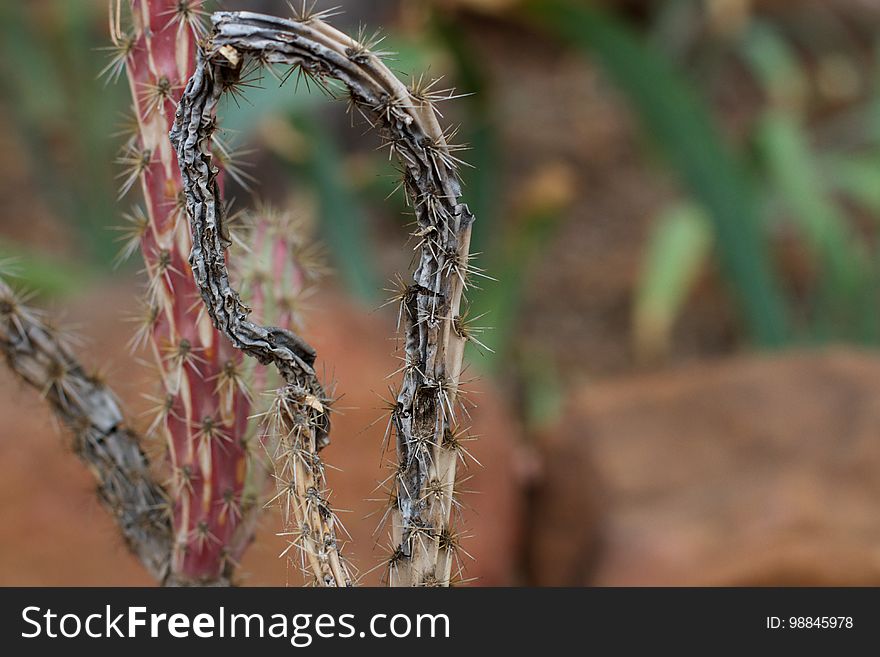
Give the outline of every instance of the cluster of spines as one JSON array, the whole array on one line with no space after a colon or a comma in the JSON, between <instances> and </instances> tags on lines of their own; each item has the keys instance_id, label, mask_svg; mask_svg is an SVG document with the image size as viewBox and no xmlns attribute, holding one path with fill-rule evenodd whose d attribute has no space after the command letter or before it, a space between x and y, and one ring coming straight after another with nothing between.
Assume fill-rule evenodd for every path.
<instances>
[{"instance_id":1,"label":"cluster of spines","mask_svg":"<svg viewBox=\"0 0 880 657\"><path fill-rule=\"evenodd\" d=\"M325 463L318 455L318 440L323 414L329 411L332 400L328 398L317 398L310 389L292 384L286 384L276 390L271 406L263 415L265 419L265 447L274 466L277 494L267 502L281 507L284 530L278 534L288 543L279 556L290 558L291 562L297 564L307 580L318 586L352 586L355 582L350 566L342 556L341 533L348 535L330 503L331 492L326 483Z\"/></svg>"}]
</instances>

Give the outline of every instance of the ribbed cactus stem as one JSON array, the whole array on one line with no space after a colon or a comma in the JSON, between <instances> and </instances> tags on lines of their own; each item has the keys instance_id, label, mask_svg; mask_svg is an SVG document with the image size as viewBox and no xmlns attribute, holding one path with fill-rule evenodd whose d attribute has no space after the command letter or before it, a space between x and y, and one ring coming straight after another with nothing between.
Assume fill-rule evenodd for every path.
<instances>
[{"instance_id":1,"label":"ribbed cactus stem","mask_svg":"<svg viewBox=\"0 0 880 657\"><path fill-rule=\"evenodd\" d=\"M463 350L469 335L460 313L464 287L477 270L470 264L468 249L473 216L460 200L457 147L447 142L455 134L442 132L432 103L451 97L451 92L432 90L433 82L407 88L382 62L372 44L354 40L321 21L322 14L308 11L305 7L292 21L248 12L216 12L212 17L214 29L180 101L172 134L182 174L193 236L192 269L213 324L228 336L235 346L265 363L273 362L288 384L278 395L280 429L289 435L291 490L303 519L299 541L318 583L338 586L349 581L347 573L334 568L340 556L318 452L328 439L327 399L314 373L315 352L295 334L278 328L257 325L248 320L249 311L230 284L224 253L229 244L216 170L210 146L220 97L239 80L248 61L261 66L283 65L321 83L338 79L347 91L351 104L377 131L402 168L405 188L417 218L418 266L401 293L406 367L392 414L398 460L392 509L394 546L388 564L391 585L449 585L458 542L452 525L457 459L460 453L456 412Z\"/></svg>"},{"instance_id":2,"label":"ribbed cactus stem","mask_svg":"<svg viewBox=\"0 0 880 657\"><path fill-rule=\"evenodd\" d=\"M165 491L153 479L147 458L140 447L138 437L127 427L115 396L103 382L87 374L70 351L63 332L52 328L38 312L26 306L23 299L0 278L0 348L10 369L22 380L39 391L57 416L73 432L73 450L91 469L98 483L98 497L116 521L127 544L154 578L164 583L168 574L172 540L172 530Z\"/></svg>"},{"instance_id":3,"label":"ribbed cactus stem","mask_svg":"<svg viewBox=\"0 0 880 657\"><path fill-rule=\"evenodd\" d=\"M228 584L236 562L250 539L249 523L241 522L257 505L244 496L248 465L246 436L250 406L241 376L241 354L212 328L198 301L199 294L189 270L190 237L182 201L182 184L167 135L173 120L176 101L194 65L195 40L200 34L200 0L131 0L132 32L122 32L121 7L117 1L111 20L112 37L124 61L137 122L137 133L129 140L125 154L120 158L125 166L123 192L140 182L146 210L134 214L133 237L139 240L150 282L144 330L161 376L163 404L155 426L165 437L172 476L174 542L169 582L179 584Z\"/></svg>"}]
</instances>

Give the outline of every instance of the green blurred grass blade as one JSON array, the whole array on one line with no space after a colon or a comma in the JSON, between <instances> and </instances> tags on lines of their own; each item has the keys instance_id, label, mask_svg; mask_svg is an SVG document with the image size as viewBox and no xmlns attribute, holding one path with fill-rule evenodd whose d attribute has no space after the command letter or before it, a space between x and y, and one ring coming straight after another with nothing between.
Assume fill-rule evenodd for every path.
<instances>
[{"instance_id":1,"label":"green blurred grass blade","mask_svg":"<svg viewBox=\"0 0 880 657\"><path fill-rule=\"evenodd\" d=\"M26 290L34 292L42 297L62 297L86 288L93 280L93 273L76 264L69 263L36 251L24 246L0 240L0 262L6 261L10 263L9 271L16 284L21 284Z\"/></svg>"},{"instance_id":2,"label":"green blurred grass blade","mask_svg":"<svg viewBox=\"0 0 880 657\"><path fill-rule=\"evenodd\" d=\"M803 114L808 92L808 83L797 53L770 23L754 22L740 45L746 60L770 101L770 107L760 119L754 132L754 139L764 167L771 194L778 195L783 206L821 265L818 289L810 324L814 339L823 340L838 338L873 339L876 333L873 304L869 302L874 275L871 269L866 249L831 196L835 182L827 182L816 155L812 152ZM851 175L845 179L857 184L864 181L857 176L859 172L851 168L841 173Z\"/></svg>"},{"instance_id":3,"label":"green blurred grass blade","mask_svg":"<svg viewBox=\"0 0 880 657\"><path fill-rule=\"evenodd\" d=\"M834 191L870 212L874 221L880 221L880 154L870 153L865 155L831 158L823 172L827 171L826 177ZM865 342L876 344L880 339L880 320L876 313L877 300L880 296L880 245L875 243L872 247L866 243L865 248L870 251L867 258L867 273L868 279L864 293L864 303L858 304L862 309Z\"/></svg>"},{"instance_id":4,"label":"green blurred grass blade","mask_svg":"<svg viewBox=\"0 0 880 657\"><path fill-rule=\"evenodd\" d=\"M807 143L806 136L795 118L783 111L771 110L761 119L756 135L756 141L771 181L779 191L792 219L821 263L821 269L815 323L819 331L817 338L824 339L839 337L860 338L865 327L859 319L865 317L864 308L870 277L866 251L849 226L846 219L829 197L824 183L818 173L813 155Z\"/></svg>"},{"instance_id":5,"label":"green blurred grass blade","mask_svg":"<svg viewBox=\"0 0 880 657\"><path fill-rule=\"evenodd\" d=\"M808 93L808 82L797 55L789 44L780 36L775 28L770 24L755 20L747 31L740 46L747 63L758 79L771 104L777 107L799 112L802 108Z\"/></svg>"},{"instance_id":6,"label":"green blurred grass blade","mask_svg":"<svg viewBox=\"0 0 880 657\"><path fill-rule=\"evenodd\" d=\"M693 203L671 207L659 216L648 244L635 294L633 312L633 331L636 353L640 361L652 361L665 355L670 345L672 329L693 287L708 261L712 245L712 235L710 223L704 211Z\"/></svg>"},{"instance_id":7,"label":"green blurred grass blade","mask_svg":"<svg viewBox=\"0 0 880 657\"><path fill-rule=\"evenodd\" d=\"M825 157L822 166L822 174L834 190L875 215L880 215L880 167L880 154L868 154L860 156L832 157ZM874 219L880 220L880 216L875 216Z\"/></svg>"},{"instance_id":8,"label":"green blurred grass blade","mask_svg":"<svg viewBox=\"0 0 880 657\"><path fill-rule=\"evenodd\" d=\"M724 273L732 285L751 336L760 345L771 347L784 344L789 339L789 325L783 295L772 267L762 229L760 206L740 164L732 155L714 124L710 113L688 84L657 51L647 46L626 26L597 8L574 4L565 0L534 0L526 3L527 11L559 37L597 56L608 76L627 97L649 135L653 138L695 198L706 207L715 235Z\"/></svg>"}]
</instances>

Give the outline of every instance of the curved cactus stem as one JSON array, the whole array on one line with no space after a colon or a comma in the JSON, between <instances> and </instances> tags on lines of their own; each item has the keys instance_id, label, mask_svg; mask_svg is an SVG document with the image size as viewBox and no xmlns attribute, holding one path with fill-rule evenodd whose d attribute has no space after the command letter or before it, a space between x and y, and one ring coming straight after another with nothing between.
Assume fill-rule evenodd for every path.
<instances>
[{"instance_id":1,"label":"curved cactus stem","mask_svg":"<svg viewBox=\"0 0 880 657\"><path fill-rule=\"evenodd\" d=\"M275 411L280 435L287 443L279 480L286 482L296 516L291 534L304 555L304 564L320 585L344 585L352 581L341 557L318 452L329 440L328 401L314 371L315 351L294 333L248 321L249 310L229 283L225 252L229 243L211 143L217 124L217 107L223 93L233 88L248 66L285 66L326 87L326 80L340 81L352 105L377 131L402 168L404 187L416 215L419 262L401 297L406 366L392 415L398 460L393 493L393 560L389 560L389 584L406 586L449 585L457 546L451 524L458 453L451 437L458 434L457 404L466 336L457 330L464 291L476 269L470 264L469 245L473 216L462 202L457 172L459 147L448 143L453 134L440 129L429 88L409 89L367 47L323 22L320 16L303 14L291 20L247 12L219 12L212 15L213 33L198 56L197 65L178 106L171 136L181 170L193 239L190 265L211 319L236 347L264 363L273 363L288 383L279 393Z\"/></svg>"}]
</instances>

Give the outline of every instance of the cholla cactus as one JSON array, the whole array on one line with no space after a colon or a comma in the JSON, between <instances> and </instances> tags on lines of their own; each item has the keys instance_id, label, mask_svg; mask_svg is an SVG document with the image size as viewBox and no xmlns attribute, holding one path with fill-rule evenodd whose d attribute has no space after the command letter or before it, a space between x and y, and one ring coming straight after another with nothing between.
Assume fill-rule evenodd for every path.
<instances>
[{"instance_id":1,"label":"cholla cactus","mask_svg":"<svg viewBox=\"0 0 880 657\"><path fill-rule=\"evenodd\" d=\"M11 370L27 383L40 391L58 418L73 432L73 450L89 466L97 479L99 498L115 519L127 544L155 579L165 581L169 568L172 534L165 491L153 479L147 459L140 447L138 437L126 426L115 396L98 377L88 375L71 353L68 336L62 331L51 326L44 315L26 305L24 296L15 292L0 278L0 348Z\"/></svg>"},{"instance_id":2,"label":"cholla cactus","mask_svg":"<svg viewBox=\"0 0 880 657\"><path fill-rule=\"evenodd\" d=\"M190 247L180 176L167 135L172 122L176 101L193 67L196 41L203 35L201 0L131 0L131 30L123 30L121 0L111 4L112 59L107 71L112 77L127 73L136 121L119 162L124 165L122 195L140 183L145 207L129 214L123 254L130 254L139 246L143 254L149 283L142 324L134 343L150 345L161 380L157 416L151 428L165 439L171 474L174 540L168 581L175 584L227 584L237 560L251 538L250 514L258 507L255 496L246 494L250 444L246 440L250 407L240 354L214 329L204 312L187 263Z\"/></svg>"},{"instance_id":3,"label":"cholla cactus","mask_svg":"<svg viewBox=\"0 0 880 657\"><path fill-rule=\"evenodd\" d=\"M245 12L220 12L213 15L214 28L178 106L172 137L177 152L193 234L192 269L211 318L237 348L265 363L273 363L284 379L271 413L285 458L278 474L295 516L290 536L318 585L348 585L352 578L340 554L336 517L330 507L320 449L329 442L329 399L315 373L315 351L291 331L251 323L248 310L230 284L225 252L230 243L212 146L219 100L253 66L281 66L305 76L323 85L333 79L341 82L351 104L377 131L401 166L404 187L415 212L419 264L399 295L404 338L404 376L391 413L398 459L391 505L393 546L387 565L390 585L449 585L457 559L458 537L452 525L452 511L456 504L456 464L463 453L458 401L463 352L470 333L461 310L464 291L473 275L480 273L470 264L469 245L473 216L459 198L457 147L447 142L454 134L441 130L434 103L452 96L420 82L409 89L382 63L374 43L352 39L323 22L328 13L315 12L304 5L291 20Z\"/></svg>"}]
</instances>

